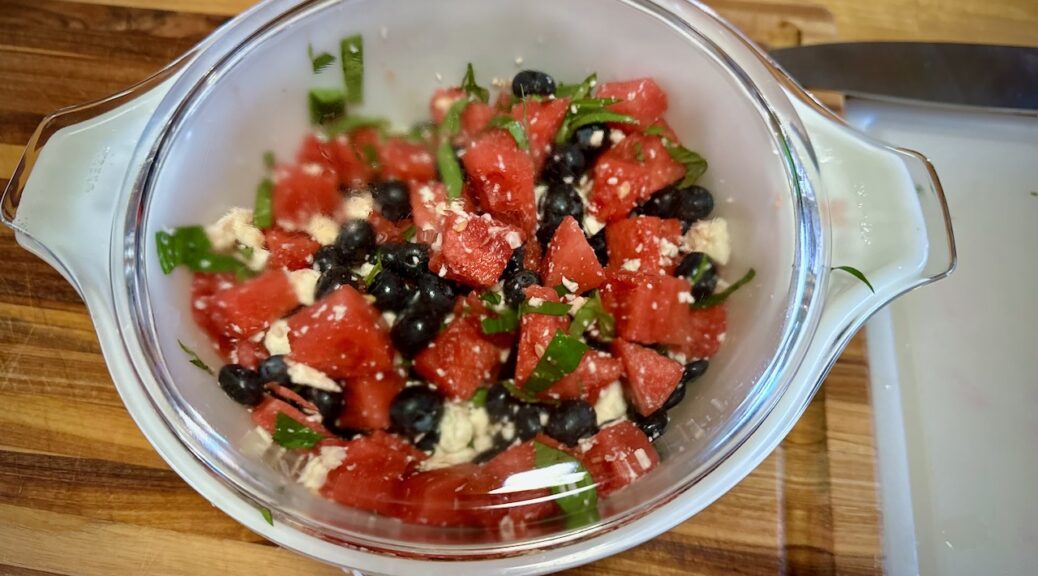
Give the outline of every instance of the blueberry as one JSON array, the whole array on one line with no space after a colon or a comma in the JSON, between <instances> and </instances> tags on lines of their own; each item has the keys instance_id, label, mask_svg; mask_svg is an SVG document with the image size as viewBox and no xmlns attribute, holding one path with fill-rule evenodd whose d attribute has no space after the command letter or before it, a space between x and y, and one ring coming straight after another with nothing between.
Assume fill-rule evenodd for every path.
<instances>
[{"instance_id":1,"label":"blueberry","mask_svg":"<svg viewBox=\"0 0 1038 576\"><path fill-rule=\"evenodd\" d=\"M438 430L434 430L415 437L413 440L415 446L420 450L431 453L435 450L435 448L438 443L440 438Z\"/></svg>"},{"instance_id":2,"label":"blueberry","mask_svg":"<svg viewBox=\"0 0 1038 576\"><path fill-rule=\"evenodd\" d=\"M543 411L541 407L535 404L524 403L519 405L517 410L513 418L516 434L521 441L525 441L530 439L542 431L541 415Z\"/></svg>"},{"instance_id":3,"label":"blueberry","mask_svg":"<svg viewBox=\"0 0 1038 576\"><path fill-rule=\"evenodd\" d=\"M491 418L498 421L508 418L515 413L517 406L511 395L502 383L497 382L488 389L485 405L485 409Z\"/></svg>"},{"instance_id":4,"label":"blueberry","mask_svg":"<svg viewBox=\"0 0 1038 576\"><path fill-rule=\"evenodd\" d=\"M668 218L675 217L674 212L676 203L679 195L677 189L668 186L652 194L649 199L642 204L635 208L634 213L640 215L652 216L664 218Z\"/></svg>"},{"instance_id":5,"label":"blueberry","mask_svg":"<svg viewBox=\"0 0 1038 576\"><path fill-rule=\"evenodd\" d=\"M663 406L663 410L670 410L679 404L685 396L688 386L702 376L709 366L709 362L705 359L700 359L686 364L683 371L682 377L678 385L665 402Z\"/></svg>"},{"instance_id":6,"label":"blueberry","mask_svg":"<svg viewBox=\"0 0 1038 576\"><path fill-rule=\"evenodd\" d=\"M342 411L343 401L343 397L342 393L332 392L309 387L305 395L317 408L324 422L333 422L338 418Z\"/></svg>"},{"instance_id":7,"label":"blueberry","mask_svg":"<svg viewBox=\"0 0 1038 576\"><path fill-rule=\"evenodd\" d=\"M604 228L588 238L589 243L593 250L599 262L602 266L606 266L608 263L608 251Z\"/></svg>"},{"instance_id":8,"label":"blueberry","mask_svg":"<svg viewBox=\"0 0 1038 576\"><path fill-rule=\"evenodd\" d=\"M376 234L371 224L365 220L355 219L347 222L341 229L335 242L335 246L340 251L340 256L347 265L354 266L364 261L373 251L376 245Z\"/></svg>"},{"instance_id":9,"label":"blueberry","mask_svg":"<svg viewBox=\"0 0 1038 576\"><path fill-rule=\"evenodd\" d=\"M589 164L602 152L607 148L610 142L609 137L609 129L603 124L590 124L579 128L575 131L570 141L577 146L584 154L586 162Z\"/></svg>"},{"instance_id":10,"label":"blueberry","mask_svg":"<svg viewBox=\"0 0 1038 576\"><path fill-rule=\"evenodd\" d=\"M390 270L383 270L374 279L368 289L368 294L374 297L376 306L382 311L400 311L410 302L415 292L415 288L399 275Z\"/></svg>"},{"instance_id":11,"label":"blueberry","mask_svg":"<svg viewBox=\"0 0 1038 576\"><path fill-rule=\"evenodd\" d=\"M573 216L579 224L583 219L584 211L583 201L577 192L571 185L561 184L552 185L541 200L541 216L540 223L537 233L537 238L543 245L547 245L551 240L559 226L566 216Z\"/></svg>"},{"instance_id":12,"label":"blueberry","mask_svg":"<svg viewBox=\"0 0 1038 576\"><path fill-rule=\"evenodd\" d=\"M408 278L415 279L424 273L428 273L428 267L430 256L430 246L423 243L391 243L382 245L379 250L383 267Z\"/></svg>"},{"instance_id":13,"label":"blueberry","mask_svg":"<svg viewBox=\"0 0 1038 576\"><path fill-rule=\"evenodd\" d=\"M518 98L535 95L540 96L545 96L554 95L556 88L555 80L549 75L540 71L530 70L522 70L513 78L512 87L513 95Z\"/></svg>"},{"instance_id":14,"label":"blueberry","mask_svg":"<svg viewBox=\"0 0 1038 576\"><path fill-rule=\"evenodd\" d=\"M455 292L454 288L450 283L436 275L427 273L418 278L418 294L416 302L420 307L429 309L436 317L442 317L451 311L454 306Z\"/></svg>"},{"instance_id":15,"label":"blueberry","mask_svg":"<svg viewBox=\"0 0 1038 576\"><path fill-rule=\"evenodd\" d=\"M650 441L654 441L663 434L669 422L669 418L665 409L662 409L646 417L636 413L631 413L629 416L634 423L643 431Z\"/></svg>"},{"instance_id":16,"label":"blueberry","mask_svg":"<svg viewBox=\"0 0 1038 576\"><path fill-rule=\"evenodd\" d=\"M513 250L512 254L501 276L502 279L506 279L518 272L525 269L524 263L525 259L525 245L522 245Z\"/></svg>"},{"instance_id":17,"label":"blueberry","mask_svg":"<svg viewBox=\"0 0 1038 576\"><path fill-rule=\"evenodd\" d=\"M274 355L267 358L260 363L258 367L258 373L262 382L275 382L283 385L287 385L291 383L288 373L288 366L284 359L284 355Z\"/></svg>"},{"instance_id":18,"label":"blueberry","mask_svg":"<svg viewBox=\"0 0 1038 576\"><path fill-rule=\"evenodd\" d=\"M568 400L561 403L551 411L545 431L549 436L568 445L574 445L582 438L593 435L597 431L596 416L594 408L584 400Z\"/></svg>"},{"instance_id":19,"label":"blueberry","mask_svg":"<svg viewBox=\"0 0 1038 576\"><path fill-rule=\"evenodd\" d=\"M436 337L439 331L442 315L437 315L427 308L413 306L406 309L396 320L390 331L392 341L397 350L407 357L412 357Z\"/></svg>"},{"instance_id":20,"label":"blueberry","mask_svg":"<svg viewBox=\"0 0 1038 576\"><path fill-rule=\"evenodd\" d=\"M436 430L443 412L444 398L438 391L426 386L410 386L405 388L395 396L390 405L390 418L395 427L410 437L414 437L420 434L427 434Z\"/></svg>"},{"instance_id":21,"label":"blueberry","mask_svg":"<svg viewBox=\"0 0 1038 576\"><path fill-rule=\"evenodd\" d=\"M692 289L692 295L695 300L702 300L713 294L716 288L718 278L715 265L704 253L694 252L685 256L679 264L675 271L675 276L685 277L691 280L696 279ZM697 271L706 259L705 270L699 273L697 278Z\"/></svg>"},{"instance_id":22,"label":"blueberry","mask_svg":"<svg viewBox=\"0 0 1038 576\"><path fill-rule=\"evenodd\" d=\"M356 274L347 268L343 267L333 267L321 274L316 284L315 291L315 298L319 299L331 292L344 285L359 287L363 280Z\"/></svg>"},{"instance_id":23,"label":"blueberry","mask_svg":"<svg viewBox=\"0 0 1038 576\"><path fill-rule=\"evenodd\" d=\"M526 300L525 293L525 289L530 286L540 284L541 280L537 273L527 270L523 270L508 278L504 283L503 290L506 302L513 307L517 307L521 303Z\"/></svg>"},{"instance_id":24,"label":"blueberry","mask_svg":"<svg viewBox=\"0 0 1038 576\"><path fill-rule=\"evenodd\" d=\"M542 172L542 177L546 182L557 184L572 184L588 169L584 154L578 145L569 143L557 146L547 160Z\"/></svg>"},{"instance_id":25,"label":"blueberry","mask_svg":"<svg viewBox=\"0 0 1038 576\"><path fill-rule=\"evenodd\" d=\"M222 390L234 401L247 406L256 406L263 400L263 384L262 380L257 372L237 364L226 364L219 370L218 381Z\"/></svg>"},{"instance_id":26,"label":"blueberry","mask_svg":"<svg viewBox=\"0 0 1038 576\"><path fill-rule=\"evenodd\" d=\"M343 266L345 264L338 249L333 245L323 246L314 253L313 258L316 269L320 272L325 272L330 268Z\"/></svg>"},{"instance_id":27,"label":"blueberry","mask_svg":"<svg viewBox=\"0 0 1038 576\"><path fill-rule=\"evenodd\" d=\"M384 182L376 183L371 187L373 199L379 210L386 219L396 222L410 217L412 213L409 190L406 183L396 180L392 180Z\"/></svg>"},{"instance_id":28,"label":"blueberry","mask_svg":"<svg viewBox=\"0 0 1038 576\"><path fill-rule=\"evenodd\" d=\"M710 215L714 207L713 195L706 189L700 186L691 186L691 187L678 190L671 217L681 220L685 231L693 223Z\"/></svg>"},{"instance_id":29,"label":"blueberry","mask_svg":"<svg viewBox=\"0 0 1038 576\"><path fill-rule=\"evenodd\" d=\"M348 440L353 439L362 433L361 431L349 428L343 427L339 425L336 416L331 420L324 420L323 425L336 436Z\"/></svg>"}]
</instances>

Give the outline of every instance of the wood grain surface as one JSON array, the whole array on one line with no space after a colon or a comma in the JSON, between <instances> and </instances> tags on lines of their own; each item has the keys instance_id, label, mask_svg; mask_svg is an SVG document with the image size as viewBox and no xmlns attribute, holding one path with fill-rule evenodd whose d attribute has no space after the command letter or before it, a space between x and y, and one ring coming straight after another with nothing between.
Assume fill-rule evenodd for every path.
<instances>
[{"instance_id":1,"label":"wood grain surface","mask_svg":"<svg viewBox=\"0 0 1038 576\"><path fill-rule=\"evenodd\" d=\"M146 442L125 411L109 379L89 317L77 294L55 271L17 246L10 231L0 228L0 404L0 550L0 575L247 574L342 574L337 570L284 551L245 529L208 504L171 471ZM569 572L574 575L681 574L875 574L883 570L864 341L859 337L852 342L803 418L778 450L742 483L702 513L669 532L624 554ZM44 115L60 107L103 96L138 81L176 57L250 2L243 0L0 0L0 187L12 173L25 143ZM823 0L828 9L794 0L717 0L711 4L760 42L776 46L835 39L838 28L843 38L929 38L1034 43L1038 13L1032 0L874 0Z\"/></svg>"}]
</instances>

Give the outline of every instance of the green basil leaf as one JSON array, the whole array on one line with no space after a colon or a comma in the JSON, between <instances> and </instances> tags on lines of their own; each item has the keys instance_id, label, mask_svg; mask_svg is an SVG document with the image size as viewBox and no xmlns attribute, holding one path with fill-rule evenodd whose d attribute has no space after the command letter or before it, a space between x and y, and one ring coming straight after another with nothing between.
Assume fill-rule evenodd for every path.
<instances>
[{"instance_id":1,"label":"green basil leaf","mask_svg":"<svg viewBox=\"0 0 1038 576\"><path fill-rule=\"evenodd\" d=\"M492 306L496 306L501 303L502 299L500 294L491 290L486 290L479 295L480 300Z\"/></svg>"},{"instance_id":2,"label":"green basil leaf","mask_svg":"<svg viewBox=\"0 0 1038 576\"><path fill-rule=\"evenodd\" d=\"M308 45L308 56L311 62L313 72L316 74L321 72L329 66L335 61L335 57L331 54L327 52L323 52L319 54L315 54L312 45Z\"/></svg>"},{"instance_id":3,"label":"green basil leaf","mask_svg":"<svg viewBox=\"0 0 1038 576\"><path fill-rule=\"evenodd\" d=\"M425 142L431 139L434 133L435 125L431 122L420 122L413 125L405 135L406 138L413 141L421 142Z\"/></svg>"},{"instance_id":4,"label":"green basil leaf","mask_svg":"<svg viewBox=\"0 0 1038 576\"><path fill-rule=\"evenodd\" d=\"M642 142L635 142L634 147L635 157L638 163L644 163L645 161L643 150Z\"/></svg>"},{"instance_id":5,"label":"green basil leaf","mask_svg":"<svg viewBox=\"0 0 1038 576\"><path fill-rule=\"evenodd\" d=\"M274 186L272 180L268 178L263 180L257 188L255 199L255 205L253 215L253 222L256 227L260 229L267 229L273 226L273 211L272 198Z\"/></svg>"},{"instance_id":6,"label":"green basil leaf","mask_svg":"<svg viewBox=\"0 0 1038 576\"><path fill-rule=\"evenodd\" d=\"M342 116L345 112L345 95L343 91L335 88L314 88L309 91L308 98L311 123L317 125L332 121Z\"/></svg>"},{"instance_id":7,"label":"green basil leaf","mask_svg":"<svg viewBox=\"0 0 1038 576\"><path fill-rule=\"evenodd\" d=\"M341 59L344 76L346 102L353 104L359 104L363 103L364 81L364 50L363 37L359 35L353 35L342 40L340 44Z\"/></svg>"},{"instance_id":8,"label":"green basil leaf","mask_svg":"<svg viewBox=\"0 0 1038 576\"><path fill-rule=\"evenodd\" d=\"M350 115L340 118L325 128L325 132L329 137L344 133L348 134L363 128L376 128L383 133L389 127L389 122L385 118L354 115Z\"/></svg>"},{"instance_id":9,"label":"green basil leaf","mask_svg":"<svg viewBox=\"0 0 1038 576\"><path fill-rule=\"evenodd\" d=\"M654 124L645 130L645 135L652 136L660 136L664 135L665 131L664 127L658 124Z\"/></svg>"},{"instance_id":10,"label":"green basil leaf","mask_svg":"<svg viewBox=\"0 0 1038 576\"><path fill-rule=\"evenodd\" d=\"M569 140L577 129L586 125L601 123L615 123L636 124L637 120L630 116L602 109L591 109L591 110L579 112L575 115L569 116L565 119L556 136L556 144L562 144Z\"/></svg>"},{"instance_id":11,"label":"green basil leaf","mask_svg":"<svg viewBox=\"0 0 1038 576\"><path fill-rule=\"evenodd\" d=\"M268 150L263 155L263 163L265 168L269 171L275 169L276 160L275 156L273 152Z\"/></svg>"},{"instance_id":12,"label":"green basil leaf","mask_svg":"<svg viewBox=\"0 0 1038 576\"><path fill-rule=\"evenodd\" d=\"M559 84L556 89L556 97L561 98L567 97L575 100L588 97L597 83L597 73L593 73L582 82L578 84Z\"/></svg>"},{"instance_id":13,"label":"green basil leaf","mask_svg":"<svg viewBox=\"0 0 1038 576\"><path fill-rule=\"evenodd\" d=\"M519 315L514 311L509 309L503 311L492 317L488 317L481 320L481 327L482 331L485 335L489 335L515 332L519 326Z\"/></svg>"},{"instance_id":14,"label":"green basil leaf","mask_svg":"<svg viewBox=\"0 0 1038 576\"><path fill-rule=\"evenodd\" d=\"M378 275L383 271L383 267L381 255L381 251L376 254L376 260L372 268L364 278L363 281L366 287L370 287Z\"/></svg>"},{"instance_id":15,"label":"green basil leaf","mask_svg":"<svg viewBox=\"0 0 1038 576\"><path fill-rule=\"evenodd\" d=\"M271 512L268 508L264 507L260 507L260 512L263 518L269 525L273 526L273 517Z\"/></svg>"},{"instance_id":16,"label":"green basil leaf","mask_svg":"<svg viewBox=\"0 0 1038 576\"><path fill-rule=\"evenodd\" d=\"M567 528L578 528L599 521L597 488L592 476L579 460L560 450L535 441L534 445L535 455L535 467L541 469L564 464L569 468L566 474L582 474L581 479L574 482L550 487L551 494L559 496L553 500L565 515Z\"/></svg>"},{"instance_id":17,"label":"green basil leaf","mask_svg":"<svg viewBox=\"0 0 1038 576\"><path fill-rule=\"evenodd\" d=\"M865 284L873 294L875 291L869 280L867 278L864 273L857 269L849 266L837 266L832 268L835 270L840 270L846 272L850 274Z\"/></svg>"},{"instance_id":18,"label":"green basil leaf","mask_svg":"<svg viewBox=\"0 0 1038 576\"><path fill-rule=\"evenodd\" d=\"M220 272L231 272L243 277L253 274L243 263L231 256L212 252L212 247L202 226L186 226L175 229L173 234L161 230L156 235L158 258L163 272L167 274L180 265L185 265L195 272L215 273Z\"/></svg>"},{"instance_id":19,"label":"green basil leaf","mask_svg":"<svg viewBox=\"0 0 1038 576\"><path fill-rule=\"evenodd\" d=\"M508 116L499 116L491 119L490 126L504 129L513 137L520 150L529 150L529 143L523 125L516 120Z\"/></svg>"},{"instance_id":20,"label":"green basil leaf","mask_svg":"<svg viewBox=\"0 0 1038 576\"><path fill-rule=\"evenodd\" d=\"M178 252L174 236L164 231L159 231L156 235L157 252L160 266L164 274L168 274L179 265L182 263L182 257Z\"/></svg>"},{"instance_id":21,"label":"green basil leaf","mask_svg":"<svg viewBox=\"0 0 1038 576\"><path fill-rule=\"evenodd\" d=\"M289 416L283 412L278 412L276 416L274 432L272 436L274 441L281 446L290 449L308 449L312 448L324 437L320 434Z\"/></svg>"},{"instance_id":22,"label":"green basil leaf","mask_svg":"<svg viewBox=\"0 0 1038 576\"><path fill-rule=\"evenodd\" d=\"M461 84L461 88L470 96L476 98L485 103L489 102L489 90L480 86L476 83L473 65L469 63L464 77Z\"/></svg>"},{"instance_id":23,"label":"green basil leaf","mask_svg":"<svg viewBox=\"0 0 1038 576\"><path fill-rule=\"evenodd\" d=\"M463 178L460 165L452 147L449 141L445 139L439 146L437 150L437 162L441 178L446 187L446 196L450 199L456 199L460 197L463 186Z\"/></svg>"},{"instance_id":24,"label":"green basil leaf","mask_svg":"<svg viewBox=\"0 0 1038 576\"><path fill-rule=\"evenodd\" d=\"M538 403L539 399L534 395L519 387L511 380L501 381L502 386L506 389L513 398L522 402L529 403Z\"/></svg>"},{"instance_id":25,"label":"green basil leaf","mask_svg":"<svg viewBox=\"0 0 1038 576\"><path fill-rule=\"evenodd\" d=\"M189 356L189 362L193 365L205 371L211 375L214 374L213 370L192 350L186 346L183 342L178 339L177 342L182 351Z\"/></svg>"},{"instance_id":26,"label":"green basil leaf","mask_svg":"<svg viewBox=\"0 0 1038 576\"><path fill-rule=\"evenodd\" d=\"M402 237L405 241L410 242L414 239L417 233L417 228L412 224L407 227L401 234Z\"/></svg>"},{"instance_id":27,"label":"green basil leaf","mask_svg":"<svg viewBox=\"0 0 1038 576\"><path fill-rule=\"evenodd\" d=\"M699 309L703 308L707 308L721 304L736 291L743 286L751 281L755 276L755 270L751 268L745 275L722 292L715 294L694 303L689 306Z\"/></svg>"},{"instance_id":28,"label":"green basil leaf","mask_svg":"<svg viewBox=\"0 0 1038 576\"><path fill-rule=\"evenodd\" d=\"M570 291L562 284L560 284L556 286L555 285L554 290L559 297L561 298L565 296L570 294Z\"/></svg>"},{"instance_id":29,"label":"green basil leaf","mask_svg":"<svg viewBox=\"0 0 1038 576\"><path fill-rule=\"evenodd\" d=\"M474 393L470 400L474 407L480 408L485 406L488 393L488 388L479 388Z\"/></svg>"},{"instance_id":30,"label":"green basil leaf","mask_svg":"<svg viewBox=\"0 0 1038 576\"><path fill-rule=\"evenodd\" d=\"M589 347L581 340L565 334L559 329L551 341L526 382L524 388L528 392L535 394L539 393L547 389L553 384L576 370Z\"/></svg>"},{"instance_id":31,"label":"green basil leaf","mask_svg":"<svg viewBox=\"0 0 1038 576\"><path fill-rule=\"evenodd\" d=\"M559 302L546 302L537 306L530 305L529 302L525 302L520 305L519 310L520 314L540 314L550 316L565 316L570 310L571 305Z\"/></svg>"},{"instance_id":32,"label":"green basil leaf","mask_svg":"<svg viewBox=\"0 0 1038 576\"><path fill-rule=\"evenodd\" d=\"M454 102L450 107L445 115L440 128L441 133L449 137L457 135L460 130L461 124L460 116L469 103L469 100L463 98Z\"/></svg>"},{"instance_id":33,"label":"green basil leaf","mask_svg":"<svg viewBox=\"0 0 1038 576\"><path fill-rule=\"evenodd\" d=\"M697 266L689 280L691 285L694 287L705 275L709 271L712 266L710 259L704 255L701 258Z\"/></svg>"},{"instance_id":34,"label":"green basil leaf","mask_svg":"<svg viewBox=\"0 0 1038 576\"><path fill-rule=\"evenodd\" d=\"M684 166L686 170L685 176L677 186L679 188L686 188L693 185L706 171L708 167L707 161L697 153L677 144L670 144L666 146L667 152L673 159Z\"/></svg>"},{"instance_id":35,"label":"green basil leaf","mask_svg":"<svg viewBox=\"0 0 1038 576\"><path fill-rule=\"evenodd\" d=\"M585 303L576 313L570 326L569 335L577 339L593 325L597 325L599 339L603 341L611 341L615 335L615 319L605 308L597 289L590 295Z\"/></svg>"}]
</instances>

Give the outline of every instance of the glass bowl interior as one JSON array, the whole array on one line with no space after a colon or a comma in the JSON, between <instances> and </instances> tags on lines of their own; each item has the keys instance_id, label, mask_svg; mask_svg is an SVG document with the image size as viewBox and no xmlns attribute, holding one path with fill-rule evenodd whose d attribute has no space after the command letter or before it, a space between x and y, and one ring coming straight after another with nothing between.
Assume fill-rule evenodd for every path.
<instances>
[{"instance_id":1,"label":"glass bowl interior","mask_svg":"<svg viewBox=\"0 0 1038 576\"><path fill-rule=\"evenodd\" d=\"M184 442L211 470L243 494L278 511L280 517L310 533L352 546L420 557L488 557L531 550L597 534L647 512L695 484L745 440L789 383L785 378L805 337L811 293L806 292L821 238L803 222L817 220L817 210L797 168L798 162L769 103L740 66L761 64L720 52L710 37L727 31L711 16L686 3L639 0L439 0L342 0L304 3L290 9L234 46L212 46L222 57L203 70L189 68L164 105L172 111L146 167L127 228L134 247L129 257L131 289L136 295L137 336L146 352L158 388L149 392L172 403L179 421L170 423ZM256 456L249 415L220 391L213 378L188 363L177 340L198 352L209 365L221 363L193 322L189 296L190 275L182 270L163 276L155 257L154 232L179 225L213 222L232 206L252 206L256 185L264 177L263 152L289 159L310 128L305 98L310 87L341 83L341 72L334 68L314 76L306 49L336 53L340 38L357 33L365 35L366 104L354 113L389 117L398 129L427 117L429 95L436 89L459 82L469 61L485 86L494 78L509 79L520 67L546 70L562 81L578 81L594 70L602 81L653 76L671 97L666 119L687 146L707 157L711 166L702 182L717 198L716 213L729 221L734 256L722 275L732 281L752 266L757 279L730 299L728 337L707 373L672 414L668 431L655 443L664 463L653 473L601 502L601 521L568 532L556 522L506 541L486 530L416 526L337 505L305 490L293 480L286 464Z\"/></svg>"}]
</instances>

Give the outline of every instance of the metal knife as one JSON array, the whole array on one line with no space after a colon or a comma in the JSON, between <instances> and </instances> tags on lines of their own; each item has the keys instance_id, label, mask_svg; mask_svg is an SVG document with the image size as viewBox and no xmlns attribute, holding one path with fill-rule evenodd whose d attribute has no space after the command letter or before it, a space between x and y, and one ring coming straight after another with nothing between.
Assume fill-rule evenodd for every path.
<instances>
[{"instance_id":1,"label":"metal knife","mask_svg":"<svg viewBox=\"0 0 1038 576\"><path fill-rule=\"evenodd\" d=\"M790 75L806 88L838 91L851 95L933 102L942 104L1006 109L1031 112L1038 111L1038 48L946 43L880 42L856 42L812 45L772 50L770 54Z\"/></svg>"}]
</instances>

